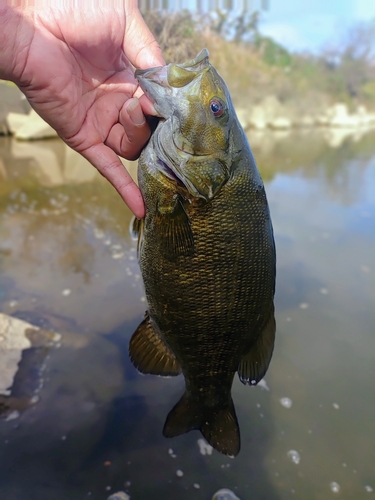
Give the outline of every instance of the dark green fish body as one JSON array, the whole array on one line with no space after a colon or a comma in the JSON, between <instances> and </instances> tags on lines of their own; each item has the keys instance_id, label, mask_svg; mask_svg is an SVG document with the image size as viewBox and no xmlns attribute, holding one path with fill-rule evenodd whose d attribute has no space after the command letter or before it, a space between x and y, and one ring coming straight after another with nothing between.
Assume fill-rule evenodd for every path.
<instances>
[{"instance_id":1,"label":"dark green fish body","mask_svg":"<svg viewBox=\"0 0 375 500\"><path fill-rule=\"evenodd\" d=\"M145 318L131 339L130 354L134 364L141 372L163 375L176 375L182 371L186 384L185 394L168 415L163 434L170 437L198 428L212 446L225 454L236 455L240 448L239 431L231 395L231 387L236 370L243 383L255 385L264 376L272 355L275 332L273 299L275 280L275 252L272 228L265 192L246 138L235 114L226 85L209 63L207 51L202 51L196 59L185 64L144 71L138 75L142 87L165 118L158 126L139 161L139 183L146 205L146 218L136 223L135 229L139 236L139 258L149 308Z\"/></svg>"}]
</instances>

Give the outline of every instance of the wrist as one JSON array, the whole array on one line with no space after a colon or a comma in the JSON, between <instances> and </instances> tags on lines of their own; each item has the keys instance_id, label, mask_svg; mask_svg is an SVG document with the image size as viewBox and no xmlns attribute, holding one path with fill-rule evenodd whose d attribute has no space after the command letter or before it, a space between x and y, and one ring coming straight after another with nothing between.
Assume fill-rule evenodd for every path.
<instances>
[{"instance_id":1,"label":"wrist","mask_svg":"<svg viewBox=\"0 0 375 500\"><path fill-rule=\"evenodd\" d=\"M27 21L22 10L6 6L0 8L0 78L13 81L18 85L21 78L24 65L27 55L27 49L32 37L32 27Z\"/></svg>"}]
</instances>

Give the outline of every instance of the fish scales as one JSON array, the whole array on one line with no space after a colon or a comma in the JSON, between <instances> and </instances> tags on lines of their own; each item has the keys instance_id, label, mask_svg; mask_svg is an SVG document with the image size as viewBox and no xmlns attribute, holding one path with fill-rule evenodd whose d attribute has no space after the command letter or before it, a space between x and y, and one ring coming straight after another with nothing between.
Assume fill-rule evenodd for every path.
<instances>
[{"instance_id":1,"label":"fish scales","mask_svg":"<svg viewBox=\"0 0 375 500\"><path fill-rule=\"evenodd\" d=\"M141 86L163 118L139 159L139 183L146 205L146 218L135 222L135 230L139 239L139 260L147 298L148 308L145 319L132 337L130 344L130 357L141 372L163 375L176 375L182 371L186 385L185 393L167 418L163 433L170 438L193 429L199 429L212 446L225 454L236 455L240 447L239 429L230 392L236 370L242 382L253 385L263 377L272 356L275 331L273 299L275 282L275 251L271 221L265 192L246 138L237 120L226 86L209 63L207 51L202 51L196 59L187 63L137 72ZM194 101L194 120L189 119L189 99L205 95L209 102ZM191 133L187 123L196 123L201 112L199 133ZM211 154L202 155L202 144L208 149L213 143ZM227 117L221 120L220 105L225 106ZM175 74L183 77L185 85L181 85ZM184 90L185 102L181 103L180 93ZM208 138L201 138L207 128Z\"/></svg>"}]
</instances>

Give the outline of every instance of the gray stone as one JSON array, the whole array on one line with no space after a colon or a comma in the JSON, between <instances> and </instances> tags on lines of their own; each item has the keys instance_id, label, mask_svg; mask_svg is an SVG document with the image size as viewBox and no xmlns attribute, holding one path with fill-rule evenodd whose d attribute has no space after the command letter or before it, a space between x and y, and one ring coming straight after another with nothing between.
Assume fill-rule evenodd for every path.
<instances>
[{"instance_id":1,"label":"gray stone","mask_svg":"<svg viewBox=\"0 0 375 500\"><path fill-rule=\"evenodd\" d=\"M26 115L12 112L7 115L6 120L10 132L15 135L16 138L22 140L33 140L53 137L57 137L57 132L49 125L32 109L29 114Z\"/></svg>"},{"instance_id":2,"label":"gray stone","mask_svg":"<svg viewBox=\"0 0 375 500\"><path fill-rule=\"evenodd\" d=\"M0 395L7 396L11 393L11 388L21 360L23 350L28 349L32 347L53 345L60 340L61 336L53 332L41 329L27 322L0 312Z\"/></svg>"},{"instance_id":3,"label":"gray stone","mask_svg":"<svg viewBox=\"0 0 375 500\"><path fill-rule=\"evenodd\" d=\"M21 360L23 350L31 347L31 343L24 333L32 326L29 323L7 315L0 312L0 394L5 395L10 395L10 387L12 386L14 377L18 369L18 365Z\"/></svg>"},{"instance_id":4,"label":"gray stone","mask_svg":"<svg viewBox=\"0 0 375 500\"><path fill-rule=\"evenodd\" d=\"M259 129L265 129L267 126L267 119L266 112L261 105L258 105L254 106L251 112L249 119L249 125L254 128Z\"/></svg>"},{"instance_id":5,"label":"gray stone","mask_svg":"<svg viewBox=\"0 0 375 500\"><path fill-rule=\"evenodd\" d=\"M315 125L316 123L316 122L315 118L309 115L302 115L300 119L297 124L304 127L311 127Z\"/></svg>"},{"instance_id":6,"label":"gray stone","mask_svg":"<svg viewBox=\"0 0 375 500\"><path fill-rule=\"evenodd\" d=\"M236 114L239 121L243 129L246 130L251 125L250 122L250 114L249 110L242 108L238 108L240 109L236 109Z\"/></svg>"},{"instance_id":7,"label":"gray stone","mask_svg":"<svg viewBox=\"0 0 375 500\"><path fill-rule=\"evenodd\" d=\"M292 125L291 120L285 117L280 116L278 117L273 119L269 124L270 128L278 130L288 129L291 128Z\"/></svg>"},{"instance_id":8,"label":"gray stone","mask_svg":"<svg viewBox=\"0 0 375 500\"><path fill-rule=\"evenodd\" d=\"M292 111L291 109L281 103L273 94L265 98L257 105L252 108L248 121L248 125L253 128L260 129L264 129L268 127L279 130L280 129L287 129L291 128L293 124Z\"/></svg>"},{"instance_id":9,"label":"gray stone","mask_svg":"<svg viewBox=\"0 0 375 500\"><path fill-rule=\"evenodd\" d=\"M214 494L212 498L212 500L240 500L231 490L224 488L225 489L221 489Z\"/></svg>"},{"instance_id":10,"label":"gray stone","mask_svg":"<svg viewBox=\"0 0 375 500\"><path fill-rule=\"evenodd\" d=\"M124 492L120 491L120 492L115 493L109 496L107 500L130 500L130 496L128 495Z\"/></svg>"},{"instance_id":11,"label":"gray stone","mask_svg":"<svg viewBox=\"0 0 375 500\"><path fill-rule=\"evenodd\" d=\"M267 116L268 121L271 121L277 117L283 115L285 111L283 106L280 102L275 95L270 95L263 99L264 100L260 103L265 112Z\"/></svg>"},{"instance_id":12,"label":"gray stone","mask_svg":"<svg viewBox=\"0 0 375 500\"><path fill-rule=\"evenodd\" d=\"M16 85L9 82L0 81L0 135L6 135L10 134L10 132L6 120L8 113L13 112L17 113L24 114L28 113L31 108L23 93L20 91Z\"/></svg>"},{"instance_id":13,"label":"gray stone","mask_svg":"<svg viewBox=\"0 0 375 500\"><path fill-rule=\"evenodd\" d=\"M360 127L370 127L375 124L375 114L367 112L365 106L359 105L354 113L349 113L348 106L344 103L336 103L329 107L326 111L319 119L319 123L327 125L331 127L342 128L356 129Z\"/></svg>"}]
</instances>

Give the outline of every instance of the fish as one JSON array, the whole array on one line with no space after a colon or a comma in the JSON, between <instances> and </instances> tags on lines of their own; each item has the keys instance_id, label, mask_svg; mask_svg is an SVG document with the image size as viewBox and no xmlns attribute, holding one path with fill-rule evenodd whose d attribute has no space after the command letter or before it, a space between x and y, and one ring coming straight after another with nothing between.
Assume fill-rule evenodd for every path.
<instances>
[{"instance_id":1,"label":"fish","mask_svg":"<svg viewBox=\"0 0 375 500\"><path fill-rule=\"evenodd\" d=\"M276 259L273 231L265 190L246 136L237 118L227 86L210 62L207 49L203 49L196 58L181 64L175 64L134 71L140 87L154 105L160 119L148 143L140 155L138 167L138 183L145 202L146 214L144 219L134 219L133 232L138 241L138 256L148 307L144 318L130 339L129 353L132 363L141 373L163 376L176 376L182 373L185 380L185 392L167 416L163 431L164 437L175 437L192 430L199 430L210 445L225 455L236 456L240 450L240 431L231 392L236 371L242 384L256 385L266 373L273 353L276 328L274 310Z\"/></svg>"}]
</instances>

